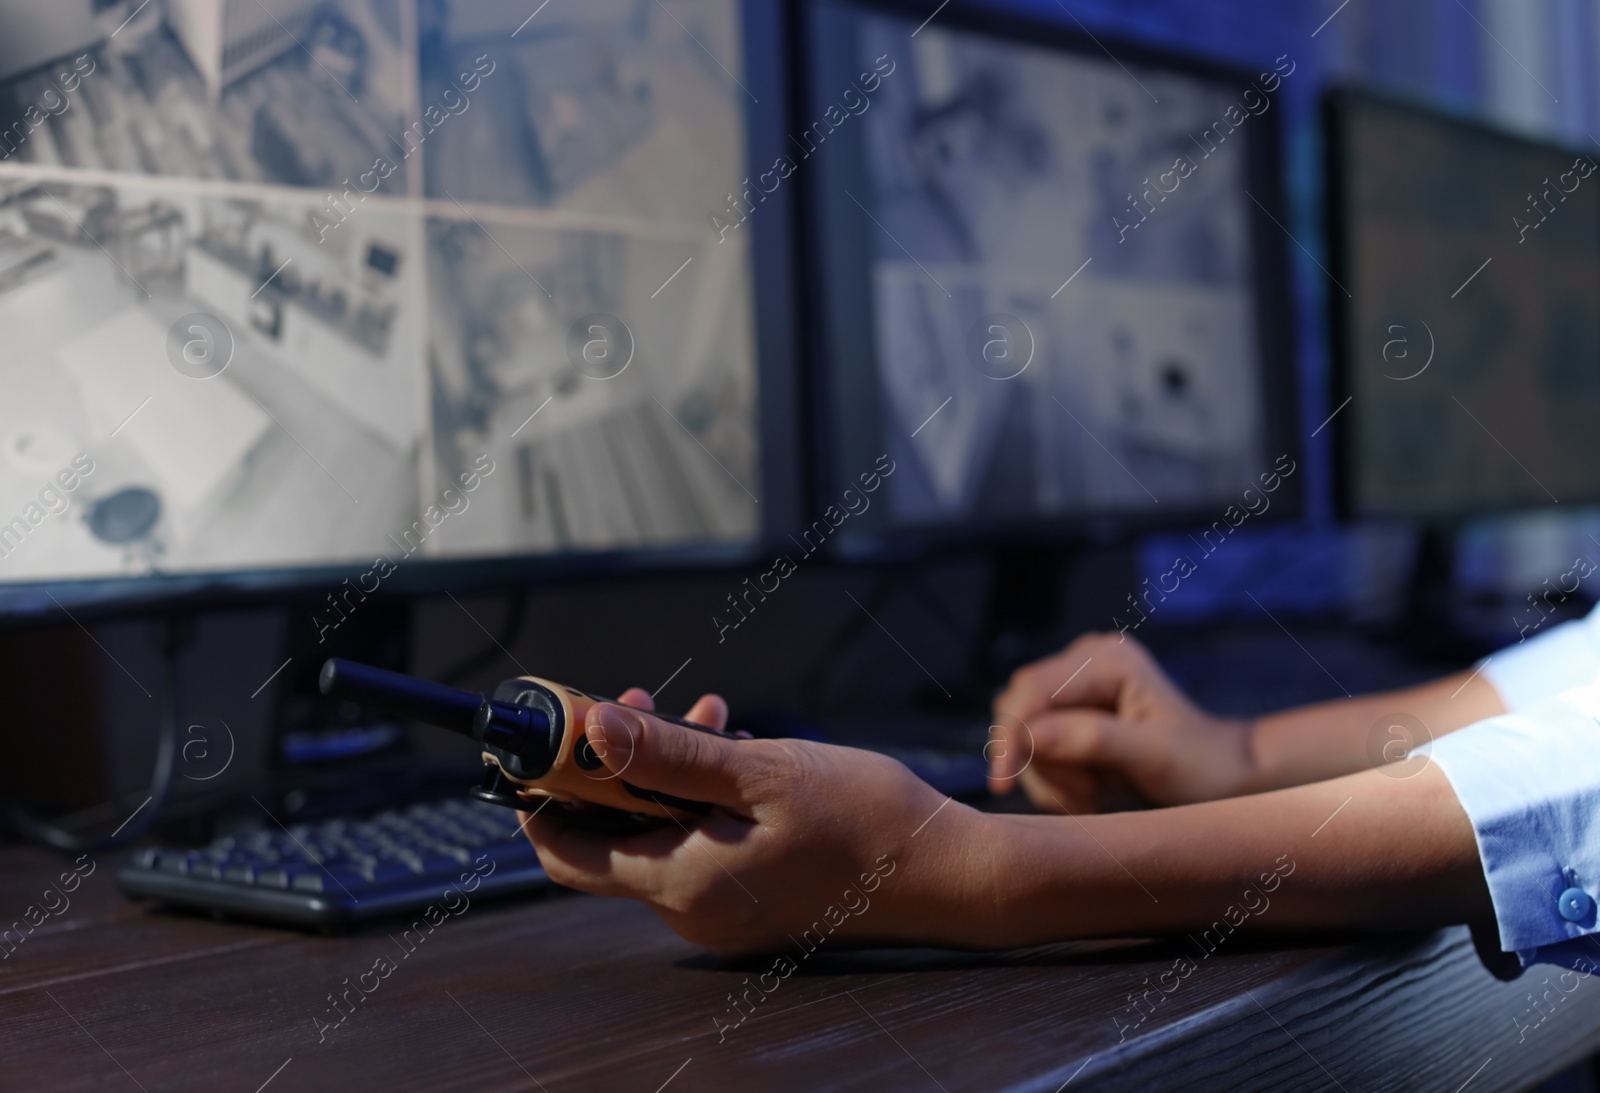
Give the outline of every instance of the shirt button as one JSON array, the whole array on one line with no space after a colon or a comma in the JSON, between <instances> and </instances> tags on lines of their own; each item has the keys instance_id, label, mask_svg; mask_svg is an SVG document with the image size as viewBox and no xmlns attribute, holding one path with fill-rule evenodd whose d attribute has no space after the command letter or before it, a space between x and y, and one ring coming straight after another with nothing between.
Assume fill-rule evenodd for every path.
<instances>
[{"instance_id":1,"label":"shirt button","mask_svg":"<svg viewBox=\"0 0 1600 1093\"><path fill-rule=\"evenodd\" d=\"M1559 912L1565 920L1576 923L1588 920L1593 913L1595 905L1592 897L1583 888L1571 887L1561 893L1557 901Z\"/></svg>"}]
</instances>

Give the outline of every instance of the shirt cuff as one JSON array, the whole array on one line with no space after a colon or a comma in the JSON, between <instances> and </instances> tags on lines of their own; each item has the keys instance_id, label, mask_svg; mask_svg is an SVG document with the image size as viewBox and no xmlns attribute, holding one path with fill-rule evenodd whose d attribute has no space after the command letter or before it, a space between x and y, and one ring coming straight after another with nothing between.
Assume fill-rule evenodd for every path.
<instances>
[{"instance_id":1,"label":"shirt cuff","mask_svg":"<svg viewBox=\"0 0 1600 1093\"><path fill-rule=\"evenodd\" d=\"M1592 972L1600 965L1600 929L1597 925L1597 902L1600 898L1600 683L1570 690L1520 712L1497 716L1439 738L1424 750L1446 775L1472 825L1494 911L1501 950L1516 954L1522 965L1553 963Z\"/></svg>"},{"instance_id":2,"label":"shirt cuff","mask_svg":"<svg viewBox=\"0 0 1600 1093\"><path fill-rule=\"evenodd\" d=\"M1516 712L1574 687L1593 682L1600 673L1600 604L1583 618L1569 621L1532 636L1526 636L1518 642L1483 659L1478 665L1483 675L1495 687L1508 710Z\"/></svg>"}]
</instances>

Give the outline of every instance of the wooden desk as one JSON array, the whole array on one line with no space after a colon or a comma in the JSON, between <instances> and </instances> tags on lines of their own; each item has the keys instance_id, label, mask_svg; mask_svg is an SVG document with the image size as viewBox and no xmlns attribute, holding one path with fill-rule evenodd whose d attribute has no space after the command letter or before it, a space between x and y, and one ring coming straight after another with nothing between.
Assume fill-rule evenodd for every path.
<instances>
[{"instance_id":1,"label":"wooden desk","mask_svg":"<svg viewBox=\"0 0 1600 1093\"><path fill-rule=\"evenodd\" d=\"M1473 1093L1524 1088L1600 1046L1600 978L1582 980L1520 1041L1512 1017L1531 1026L1529 991L1543 992L1543 970L1504 985L1480 968L1464 929L1360 943L1333 939L1267 950L1234 939L1202 962L1122 1044L1113 1018L1129 1019L1128 998L1186 950L1172 943L1066 945L996 956L933 952L817 953L720 1042L712 1017L726 1018L729 994L770 965L720 967L634 904L577 895L473 907L444 923L409 956L384 930L335 939L174 915L127 902L113 886L117 855L105 855L66 908L0 961L0 1088L35 1090L294 1090L653 1091L897 1090L1012 1091L1190 1089L1458 1090L1465 1082ZM9 921L37 901L62 864L41 851L0 850L0 918ZM381 954L396 966L321 1044L314 1018L327 1018L328 996L369 971Z\"/></svg>"}]
</instances>

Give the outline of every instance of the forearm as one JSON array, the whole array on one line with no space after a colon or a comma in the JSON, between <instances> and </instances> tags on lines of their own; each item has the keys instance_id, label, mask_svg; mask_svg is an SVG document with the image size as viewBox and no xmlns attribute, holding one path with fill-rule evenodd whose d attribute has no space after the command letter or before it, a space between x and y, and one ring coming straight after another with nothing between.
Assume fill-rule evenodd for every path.
<instances>
[{"instance_id":1,"label":"forearm","mask_svg":"<svg viewBox=\"0 0 1600 1093\"><path fill-rule=\"evenodd\" d=\"M1407 780L1372 772L1266 794L1153 811L1077 817L993 816L980 854L959 852L969 874L965 883L947 887L966 900L966 907L950 909L926 941L982 947L1013 947L1076 938L1179 933L1248 922L1272 929L1423 928L1484 918L1493 915L1471 826L1438 768L1429 767Z\"/></svg>"},{"instance_id":2,"label":"forearm","mask_svg":"<svg viewBox=\"0 0 1600 1093\"><path fill-rule=\"evenodd\" d=\"M1481 674L1465 671L1412 688L1315 704L1265 716L1254 722L1250 743L1251 772L1239 793L1255 793L1316 782L1365 770L1385 760L1384 745L1390 745L1389 760L1399 758L1418 745L1507 710L1497 691ZM1426 739L1410 739L1411 723L1397 718L1392 729L1383 720L1401 714L1417 720L1426 728Z\"/></svg>"}]
</instances>

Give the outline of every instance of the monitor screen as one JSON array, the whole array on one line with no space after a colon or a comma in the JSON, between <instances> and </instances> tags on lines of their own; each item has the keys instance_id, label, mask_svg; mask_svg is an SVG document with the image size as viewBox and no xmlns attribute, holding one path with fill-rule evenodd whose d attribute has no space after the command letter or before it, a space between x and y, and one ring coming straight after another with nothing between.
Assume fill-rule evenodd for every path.
<instances>
[{"instance_id":1,"label":"monitor screen","mask_svg":"<svg viewBox=\"0 0 1600 1093\"><path fill-rule=\"evenodd\" d=\"M797 170L811 185L812 282L824 322L815 347L822 374L818 417L826 460L821 500L833 502L881 457L893 468L884 493L840 528L837 541L860 548L917 536L1059 535L1075 527L1148 525L1217 516L1274 464L1291 424L1281 271L1273 255L1283 236L1274 224L1276 99L1295 66L1289 57L1262 74L1231 74L1180 66L1047 30L963 18L955 7L925 25L915 12L831 0L814 6L809 26L806 111L793 151Z\"/></svg>"},{"instance_id":2,"label":"monitor screen","mask_svg":"<svg viewBox=\"0 0 1600 1093\"><path fill-rule=\"evenodd\" d=\"M1330 97L1328 120L1336 273L1349 296L1335 295L1338 344L1335 401L1343 505L1351 515L1446 519L1523 507L1600 500L1595 470L1600 458L1600 200L1599 151L1566 150L1419 108L1361 94Z\"/></svg>"},{"instance_id":3,"label":"monitor screen","mask_svg":"<svg viewBox=\"0 0 1600 1093\"><path fill-rule=\"evenodd\" d=\"M608 1L540 6L499 0L171 2L103 12L80 52L60 62L61 34L10 34L19 5L0 5L9 78L0 84L0 384L0 614L217 589L312 587L337 571L413 585L452 562L455 582L471 582L485 561L568 564L591 556L733 550L757 534L761 460L749 238L721 240L706 215L747 172L740 0ZM34 42L38 58L12 56Z\"/></svg>"}]
</instances>

